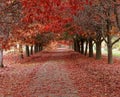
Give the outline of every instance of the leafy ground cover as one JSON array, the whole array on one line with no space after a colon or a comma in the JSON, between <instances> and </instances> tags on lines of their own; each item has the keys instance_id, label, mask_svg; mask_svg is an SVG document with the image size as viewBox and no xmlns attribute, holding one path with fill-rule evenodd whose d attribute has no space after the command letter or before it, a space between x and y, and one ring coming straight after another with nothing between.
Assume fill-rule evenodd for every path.
<instances>
[{"instance_id":1,"label":"leafy ground cover","mask_svg":"<svg viewBox=\"0 0 120 97\"><path fill-rule=\"evenodd\" d=\"M120 97L120 61L117 59L115 59L115 63L112 65L108 65L105 57L101 60L98 61L93 58L89 58L82 55L78 53L71 51L64 51L61 50L57 51L53 51L49 52L47 51L43 51L25 59L21 60L14 54L10 54L4 57L5 68L1 69L0 70L0 97Z\"/></svg>"}]
</instances>

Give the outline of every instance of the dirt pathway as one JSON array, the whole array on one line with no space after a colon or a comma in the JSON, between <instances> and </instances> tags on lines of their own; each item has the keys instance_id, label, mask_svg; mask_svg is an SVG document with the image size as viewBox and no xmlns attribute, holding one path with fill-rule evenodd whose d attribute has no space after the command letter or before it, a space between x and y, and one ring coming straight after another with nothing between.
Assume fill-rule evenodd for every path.
<instances>
[{"instance_id":1,"label":"dirt pathway","mask_svg":"<svg viewBox=\"0 0 120 97\"><path fill-rule=\"evenodd\" d=\"M32 96L30 97L79 97L78 94L78 93L69 77L69 75L62 66L63 65L65 64L63 60L60 60L56 61L48 61L44 63L41 67L39 67L38 71L34 77L36 78L31 82L28 84L30 84L29 87L30 90L28 90L32 93L28 94Z\"/></svg>"},{"instance_id":2,"label":"dirt pathway","mask_svg":"<svg viewBox=\"0 0 120 97\"><path fill-rule=\"evenodd\" d=\"M59 53L58 51L53 52L49 52L45 51L37 54L27 59L23 60L24 62L21 64L13 64L13 66L10 65L10 66L3 69L0 69L0 97L120 97L120 93L119 89L120 89L119 69L117 70L110 67L110 70L109 68L105 69L106 66L98 64L105 64L100 61L94 61L94 59L90 59L72 51L61 51L61 49Z\"/></svg>"}]
</instances>

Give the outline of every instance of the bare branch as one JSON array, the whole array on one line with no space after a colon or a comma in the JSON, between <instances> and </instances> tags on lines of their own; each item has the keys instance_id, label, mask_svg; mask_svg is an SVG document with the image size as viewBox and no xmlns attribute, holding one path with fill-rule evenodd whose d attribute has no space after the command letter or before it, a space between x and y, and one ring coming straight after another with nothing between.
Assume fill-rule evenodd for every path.
<instances>
[{"instance_id":1,"label":"bare branch","mask_svg":"<svg viewBox=\"0 0 120 97\"><path fill-rule=\"evenodd\" d=\"M112 46L120 40L120 38L119 38L113 42L112 45Z\"/></svg>"}]
</instances>

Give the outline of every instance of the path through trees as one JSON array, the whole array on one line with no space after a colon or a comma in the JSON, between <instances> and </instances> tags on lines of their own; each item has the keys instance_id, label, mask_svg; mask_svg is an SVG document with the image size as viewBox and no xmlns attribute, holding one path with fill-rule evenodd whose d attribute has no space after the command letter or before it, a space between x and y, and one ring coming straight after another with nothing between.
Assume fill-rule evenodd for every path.
<instances>
[{"instance_id":1,"label":"path through trees","mask_svg":"<svg viewBox=\"0 0 120 97\"><path fill-rule=\"evenodd\" d=\"M20 64L20 61L15 63L10 63L10 60L8 65L4 67L6 68L0 69L0 97L119 97L120 93L120 77L119 79L120 73L120 68L119 61L116 60L116 63L113 65L109 65L105 62L106 58L102 59L103 60L96 61L92 58L87 58L84 56L78 53L71 51L65 51L59 50L61 51L53 51L49 52L47 51L43 51L32 56L28 58L23 59ZM8 61L7 57L5 57L6 62Z\"/></svg>"}]
</instances>

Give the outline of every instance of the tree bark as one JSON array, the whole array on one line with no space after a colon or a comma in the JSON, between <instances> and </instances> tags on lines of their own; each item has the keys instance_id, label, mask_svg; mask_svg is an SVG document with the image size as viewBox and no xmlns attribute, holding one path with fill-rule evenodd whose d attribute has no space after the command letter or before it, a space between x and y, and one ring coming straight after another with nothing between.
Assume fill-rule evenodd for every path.
<instances>
[{"instance_id":1,"label":"tree bark","mask_svg":"<svg viewBox=\"0 0 120 97\"><path fill-rule=\"evenodd\" d=\"M93 45L91 37L89 40L89 57L93 57L94 56L93 53Z\"/></svg>"},{"instance_id":2,"label":"tree bark","mask_svg":"<svg viewBox=\"0 0 120 97\"><path fill-rule=\"evenodd\" d=\"M119 16L120 14L118 12L120 4L118 7L115 3L114 8L114 13L116 17L116 22L119 29L120 31L120 20ZM112 0L115 2L116 4L116 0Z\"/></svg>"},{"instance_id":3,"label":"tree bark","mask_svg":"<svg viewBox=\"0 0 120 97\"><path fill-rule=\"evenodd\" d=\"M42 49L41 44L39 43L38 47L39 53Z\"/></svg>"},{"instance_id":4,"label":"tree bark","mask_svg":"<svg viewBox=\"0 0 120 97\"><path fill-rule=\"evenodd\" d=\"M29 57L30 56L29 47L30 46L26 45L26 56Z\"/></svg>"},{"instance_id":5,"label":"tree bark","mask_svg":"<svg viewBox=\"0 0 120 97\"><path fill-rule=\"evenodd\" d=\"M3 49L0 49L0 67L3 68L4 67L3 62Z\"/></svg>"},{"instance_id":6,"label":"tree bark","mask_svg":"<svg viewBox=\"0 0 120 97\"><path fill-rule=\"evenodd\" d=\"M24 58L23 55L23 49L21 44L19 44L19 46L20 58L23 59Z\"/></svg>"},{"instance_id":7,"label":"tree bark","mask_svg":"<svg viewBox=\"0 0 120 97\"><path fill-rule=\"evenodd\" d=\"M74 38L74 46L73 47L75 52L76 50L76 40Z\"/></svg>"},{"instance_id":8,"label":"tree bark","mask_svg":"<svg viewBox=\"0 0 120 97\"><path fill-rule=\"evenodd\" d=\"M80 49L79 38L78 34L75 34L74 39L74 51L79 52L80 52Z\"/></svg>"},{"instance_id":9,"label":"tree bark","mask_svg":"<svg viewBox=\"0 0 120 97\"><path fill-rule=\"evenodd\" d=\"M79 41L80 40L76 39L76 52L80 52L80 48Z\"/></svg>"},{"instance_id":10,"label":"tree bark","mask_svg":"<svg viewBox=\"0 0 120 97\"><path fill-rule=\"evenodd\" d=\"M87 55L88 45L88 41L86 41L85 54L84 52L85 57Z\"/></svg>"},{"instance_id":11,"label":"tree bark","mask_svg":"<svg viewBox=\"0 0 120 97\"><path fill-rule=\"evenodd\" d=\"M97 41L99 42L96 42L96 59L98 60L102 58L101 51L101 41Z\"/></svg>"},{"instance_id":12,"label":"tree bark","mask_svg":"<svg viewBox=\"0 0 120 97\"><path fill-rule=\"evenodd\" d=\"M41 51L44 49L42 43L41 45Z\"/></svg>"},{"instance_id":13,"label":"tree bark","mask_svg":"<svg viewBox=\"0 0 120 97\"><path fill-rule=\"evenodd\" d=\"M31 55L33 55L33 44L31 47Z\"/></svg>"},{"instance_id":14,"label":"tree bark","mask_svg":"<svg viewBox=\"0 0 120 97\"><path fill-rule=\"evenodd\" d=\"M38 51L38 49L37 44L35 44L34 51L36 54Z\"/></svg>"},{"instance_id":15,"label":"tree bark","mask_svg":"<svg viewBox=\"0 0 120 97\"><path fill-rule=\"evenodd\" d=\"M107 42L108 54L108 64L112 64L113 62L112 47L112 35L108 34L107 35ZM108 18L107 22L107 26L106 24L107 30L107 32L110 32L111 26L111 22Z\"/></svg>"},{"instance_id":16,"label":"tree bark","mask_svg":"<svg viewBox=\"0 0 120 97\"><path fill-rule=\"evenodd\" d=\"M36 53L36 43L34 46L34 53Z\"/></svg>"},{"instance_id":17,"label":"tree bark","mask_svg":"<svg viewBox=\"0 0 120 97\"><path fill-rule=\"evenodd\" d=\"M84 41L85 40L81 39L81 50L80 48L81 52L80 50L81 54L84 54Z\"/></svg>"},{"instance_id":18,"label":"tree bark","mask_svg":"<svg viewBox=\"0 0 120 97\"><path fill-rule=\"evenodd\" d=\"M112 47L112 36L110 35L107 36L108 42L107 46L108 50L108 64L113 64L113 60Z\"/></svg>"}]
</instances>

